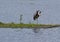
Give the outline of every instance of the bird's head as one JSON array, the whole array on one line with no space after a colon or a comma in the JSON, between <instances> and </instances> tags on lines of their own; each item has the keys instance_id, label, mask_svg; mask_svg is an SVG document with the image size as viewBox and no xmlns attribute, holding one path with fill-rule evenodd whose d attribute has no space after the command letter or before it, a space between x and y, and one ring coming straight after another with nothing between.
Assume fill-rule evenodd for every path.
<instances>
[{"instance_id":1,"label":"bird's head","mask_svg":"<svg viewBox=\"0 0 60 42\"><path fill-rule=\"evenodd\" d=\"M38 14L41 15L41 11L39 10L38 9Z\"/></svg>"}]
</instances>

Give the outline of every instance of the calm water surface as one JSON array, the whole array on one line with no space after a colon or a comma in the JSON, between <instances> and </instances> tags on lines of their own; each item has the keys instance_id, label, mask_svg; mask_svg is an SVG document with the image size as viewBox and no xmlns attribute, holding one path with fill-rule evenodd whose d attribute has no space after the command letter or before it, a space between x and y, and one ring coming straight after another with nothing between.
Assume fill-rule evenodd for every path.
<instances>
[{"instance_id":1,"label":"calm water surface","mask_svg":"<svg viewBox=\"0 0 60 42\"><path fill-rule=\"evenodd\" d=\"M34 23L33 20L33 18L32 18L36 11L37 10L41 10L42 14L41 12L41 15L38 20L40 21L37 21L41 24L60 24L60 18L59 20L60 16L60 0L0 0L0 21L4 23L9 23L13 22L16 23L20 23L20 16L22 13L23 17L22 22L25 23L29 23L30 22ZM28 20L27 21L27 19L28 19Z\"/></svg>"},{"instance_id":2,"label":"calm water surface","mask_svg":"<svg viewBox=\"0 0 60 42\"><path fill-rule=\"evenodd\" d=\"M6 28L0 28L0 42L60 42L60 28L56 28L48 29L39 29L41 30L37 33L34 32L33 29L18 29L20 28L16 29Z\"/></svg>"}]
</instances>

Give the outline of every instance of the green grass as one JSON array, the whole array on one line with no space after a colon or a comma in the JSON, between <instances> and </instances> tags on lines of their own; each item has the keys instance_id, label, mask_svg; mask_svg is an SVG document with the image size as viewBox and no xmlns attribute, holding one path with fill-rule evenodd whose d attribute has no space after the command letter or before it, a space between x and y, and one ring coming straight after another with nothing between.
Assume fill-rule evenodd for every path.
<instances>
[{"instance_id":1,"label":"green grass","mask_svg":"<svg viewBox=\"0 0 60 42\"><path fill-rule=\"evenodd\" d=\"M7 23L8 24L4 23L6 24L0 24L0 28L35 28L35 27L39 28L42 27L40 28L52 27L56 27L60 26L59 24L15 24L9 23L11 24Z\"/></svg>"}]
</instances>

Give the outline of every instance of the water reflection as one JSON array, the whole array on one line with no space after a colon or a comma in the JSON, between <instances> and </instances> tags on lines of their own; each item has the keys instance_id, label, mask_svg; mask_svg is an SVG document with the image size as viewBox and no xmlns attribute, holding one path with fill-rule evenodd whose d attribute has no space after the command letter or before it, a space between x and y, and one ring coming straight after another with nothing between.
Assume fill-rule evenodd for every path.
<instances>
[{"instance_id":1,"label":"water reflection","mask_svg":"<svg viewBox=\"0 0 60 42\"><path fill-rule=\"evenodd\" d=\"M37 33L41 30L38 28L33 28L33 32L36 33Z\"/></svg>"},{"instance_id":2,"label":"water reflection","mask_svg":"<svg viewBox=\"0 0 60 42\"><path fill-rule=\"evenodd\" d=\"M36 38L37 35L38 37L42 35L43 35L44 31L43 33L44 29L36 28L32 29L32 30Z\"/></svg>"},{"instance_id":3,"label":"water reflection","mask_svg":"<svg viewBox=\"0 0 60 42\"><path fill-rule=\"evenodd\" d=\"M18 28L18 29L4 28L0 28L0 42L53 42L51 41L56 42L60 42L59 38L60 36L60 28L56 28L46 29L35 29L37 28L33 29L25 29L27 28L22 29Z\"/></svg>"},{"instance_id":4,"label":"water reflection","mask_svg":"<svg viewBox=\"0 0 60 42\"><path fill-rule=\"evenodd\" d=\"M31 32L37 33L41 32L41 29L39 28L32 28L34 29L28 29L33 31ZM18 28L13 31L18 32L20 31L20 33L22 29L23 30L25 29Z\"/></svg>"}]
</instances>

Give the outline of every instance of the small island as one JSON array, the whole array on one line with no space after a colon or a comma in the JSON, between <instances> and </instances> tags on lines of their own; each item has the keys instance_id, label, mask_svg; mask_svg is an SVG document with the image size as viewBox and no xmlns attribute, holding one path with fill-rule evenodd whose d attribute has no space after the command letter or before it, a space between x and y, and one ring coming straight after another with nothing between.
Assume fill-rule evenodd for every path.
<instances>
[{"instance_id":1,"label":"small island","mask_svg":"<svg viewBox=\"0 0 60 42\"><path fill-rule=\"evenodd\" d=\"M0 22L0 28L45 28L43 29L48 28L59 27L60 27L60 24L26 24L22 23L18 24L12 23L4 23Z\"/></svg>"}]
</instances>

